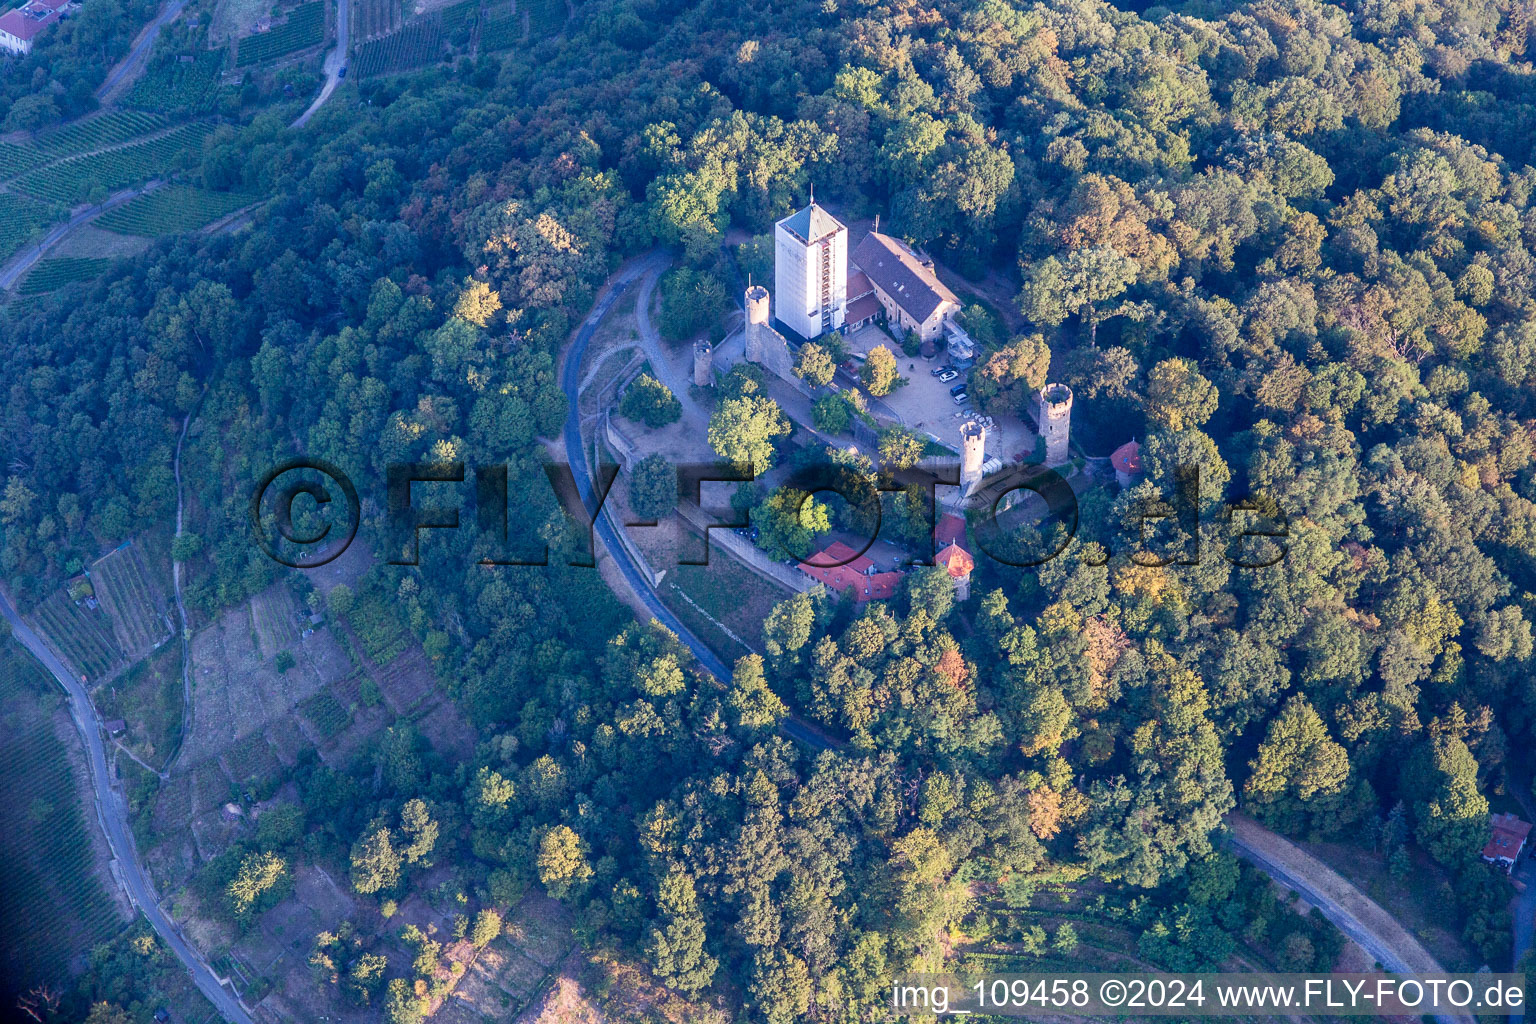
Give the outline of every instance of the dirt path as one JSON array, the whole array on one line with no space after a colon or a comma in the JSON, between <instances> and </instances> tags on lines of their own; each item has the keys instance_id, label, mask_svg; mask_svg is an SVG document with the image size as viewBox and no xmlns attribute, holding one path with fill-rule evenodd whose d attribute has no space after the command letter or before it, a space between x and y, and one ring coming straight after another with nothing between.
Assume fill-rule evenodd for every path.
<instances>
[{"instance_id":1,"label":"dirt path","mask_svg":"<svg viewBox=\"0 0 1536 1024\"><path fill-rule=\"evenodd\" d=\"M183 601L181 585L182 575L182 563L173 557L173 588L180 624L180 637L183 659L183 726L176 750L166 762L164 770L159 774L166 779L185 747L185 740L192 727L192 698L190 640L191 633ZM179 540L183 536L184 513L184 498L180 468L182 451L192 415L206 390L206 385L193 408L186 414L178 439L173 461L173 474L177 490L177 504L175 538Z\"/></svg>"},{"instance_id":2,"label":"dirt path","mask_svg":"<svg viewBox=\"0 0 1536 1024\"><path fill-rule=\"evenodd\" d=\"M1326 864L1246 816L1235 812L1227 816L1234 851L1269 874L1275 881L1296 892L1391 972L1405 974L1431 974L1444 972L1440 964L1396 919ZM1471 1016L1437 1015L1438 1024L1473 1024Z\"/></svg>"}]
</instances>

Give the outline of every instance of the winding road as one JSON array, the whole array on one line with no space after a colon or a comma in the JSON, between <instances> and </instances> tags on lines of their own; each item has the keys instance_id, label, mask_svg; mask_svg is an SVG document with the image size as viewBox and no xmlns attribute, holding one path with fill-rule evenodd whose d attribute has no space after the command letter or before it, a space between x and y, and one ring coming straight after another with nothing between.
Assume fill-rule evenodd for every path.
<instances>
[{"instance_id":1,"label":"winding road","mask_svg":"<svg viewBox=\"0 0 1536 1024\"><path fill-rule=\"evenodd\" d=\"M162 909L138 853L129 822L129 811L123 795L113 786L105 752L102 723L83 685L18 614L7 596L0 592L0 612L7 621L16 640L26 647L58 681L68 696L71 714L85 747L98 819L119 869L117 875L130 900L142 911L154 929L186 967L194 983L225 1020L235 1024L252 1024L252 1018L236 997L223 987L200 952L188 942Z\"/></svg>"},{"instance_id":2,"label":"winding road","mask_svg":"<svg viewBox=\"0 0 1536 1024\"><path fill-rule=\"evenodd\" d=\"M164 183L157 180L137 188L126 189L116 193L99 205L87 207L76 212L66 221L55 226L37 243L22 254L16 257L0 271L0 290L9 289L49 250L75 231L107 212L141 195L158 189Z\"/></svg>"},{"instance_id":3,"label":"winding road","mask_svg":"<svg viewBox=\"0 0 1536 1024\"><path fill-rule=\"evenodd\" d=\"M561 373L561 385L568 400L568 413L562 436L567 458L582 501L589 512L595 505L593 486L581 436L579 403L578 399L581 383L580 369L586 349L601 322L626 288L648 272L654 273L658 257L654 254L631 262L610 279L608 288L581 326L567 349ZM620 543L608 514L604 512L594 517L593 530L632 589L654 617L681 639L708 673L724 684L731 679L732 671L719 656L698 638L660 599L649 579L632 561L624 545ZM819 750L828 749L838 744L807 722L792 716L782 722L780 728L787 736Z\"/></svg>"},{"instance_id":4,"label":"winding road","mask_svg":"<svg viewBox=\"0 0 1536 1024\"><path fill-rule=\"evenodd\" d=\"M1294 844L1242 814L1234 812L1227 816L1233 850L1311 905L1390 972L1401 974L1439 974L1444 970L1434 957L1389 913L1328 866ZM1475 1024L1471 1016L1441 1014L1433 1018L1440 1024Z\"/></svg>"},{"instance_id":5,"label":"winding road","mask_svg":"<svg viewBox=\"0 0 1536 1024\"><path fill-rule=\"evenodd\" d=\"M335 48L326 55L323 64L325 81L320 92L311 104L289 127L295 129L302 128L328 99L338 85L347 64L349 29L349 0L337 0L337 42Z\"/></svg>"}]
</instances>

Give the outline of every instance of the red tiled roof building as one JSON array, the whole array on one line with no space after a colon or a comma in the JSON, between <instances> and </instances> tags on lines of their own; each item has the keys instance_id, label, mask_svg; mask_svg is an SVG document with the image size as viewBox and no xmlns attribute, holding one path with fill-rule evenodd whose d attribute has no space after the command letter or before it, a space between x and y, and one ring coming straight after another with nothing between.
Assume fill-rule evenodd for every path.
<instances>
[{"instance_id":1,"label":"red tiled roof building","mask_svg":"<svg viewBox=\"0 0 1536 1024\"><path fill-rule=\"evenodd\" d=\"M48 26L65 14L71 0L31 0L23 5L0 15L0 47L19 56L30 52L35 38Z\"/></svg>"},{"instance_id":2,"label":"red tiled roof building","mask_svg":"<svg viewBox=\"0 0 1536 1024\"><path fill-rule=\"evenodd\" d=\"M842 541L834 541L825 549L810 556L799 564L800 570L835 591L851 591L857 602L879 599L887 599L895 595L903 574L896 571L877 572L875 563L865 555L859 554Z\"/></svg>"},{"instance_id":3,"label":"red tiled roof building","mask_svg":"<svg viewBox=\"0 0 1536 1024\"><path fill-rule=\"evenodd\" d=\"M1481 854L1485 862L1501 866L1509 874L1521 854L1533 825L1520 819L1514 813L1490 814L1490 837Z\"/></svg>"}]
</instances>

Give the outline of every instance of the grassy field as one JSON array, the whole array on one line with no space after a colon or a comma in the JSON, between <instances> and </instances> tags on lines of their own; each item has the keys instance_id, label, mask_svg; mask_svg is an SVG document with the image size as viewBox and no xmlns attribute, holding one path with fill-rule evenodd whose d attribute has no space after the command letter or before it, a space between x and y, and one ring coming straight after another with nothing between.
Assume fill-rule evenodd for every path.
<instances>
[{"instance_id":1,"label":"grassy field","mask_svg":"<svg viewBox=\"0 0 1536 1024\"><path fill-rule=\"evenodd\" d=\"M686 625L729 664L742 655L761 650L762 625L774 606L791 595L788 589L765 580L713 543L710 549L709 564L705 566L680 565L655 567L669 569L658 588L664 601ZM684 551L694 558L702 549L702 535L690 530L684 541Z\"/></svg>"},{"instance_id":2,"label":"grassy field","mask_svg":"<svg viewBox=\"0 0 1536 1024\"><path fill-rule=\"evenodd\" d=\"M19 292L23 295L37 295L53 291L70 283L92 280L105 272L112 262L111 258L91 257L58 257L39 261L20 283Z\"/></svg>"},{"instance_id":3,"label":"grassy field","mask_svg":"<svg viewBox=\"0 0 1536 1024\"><path fill-rule=\"evenodd\" d=\"M237 45L236 67L246 67L272 60L323 43L325 33L325 5L322 1L301 4L288 12L286 20L267 31L242 38Z\"/></svg>"},{"instance_id":4,"label":"grassy field","mask_svg":"<svg viewBox=\"0 0 1536 1024\"><path fill-rule=\"evenodd\" d=\"M95 222L98 227L121 234L149 237L194 231L256 201L256 197L241 192L220 192L187 185L172 185L137 197L103 215Z\"/></svg>"},{"instance_id":5,"label":"grassy field","mask_svg":"<svg viewBox=\"0 0 1536 1024\"><path fill-rule=\"evenodd\" d=\"M32 195L62 203L75 204L99 188L109 193L172 172L183 154L199 155L203 140L213 129L208 122L194 122L179 126L164 135L104 152L74 157L24 175L16 183L17 187Z\"/></svg>"},{"instance_id":6,"label":"grassy field","mask_svg":"<svg viewBox=\"0 0 1536 1024\"><path fill-rule=\"evenodd\" d=\"M47 204L13 193L0 193L0 260L6 259L25 246L42 226L54 219L54 209Z\"/></svg>"},{"instance_id":7,"label":"grassy field","mask_svg":"<svg viewBox=\"0 0 1536 1024\"><path fill-rule=\"evenodd\" d=\"M57 985L75 957L120 932L125 920L98 875L90 809L82 805L77 784L79 749L72 750L60 736L72 736L61 709L62 693L16 645L8 641L0 652L0 712L6 740L0 747L0 782L7 796L0 804L0 862L5 865L5 884L0 886L0 934L7 937L0 954L6 989L45 980Z\"/></svg>"},{"instance_id":8,"label":"grassy field","mask_svg":"<svg viewBox=\"0 0 1536 1024\"><path fill-rule=\"evenodd\" d=\"M161 766L177 745L183 728L182 650L180 643L166 645L108 685L97 687L91 695L103 719L123 718L127 727L126 735L120 739L137 756L150 765Z\"/></svg>"}]
</instances>

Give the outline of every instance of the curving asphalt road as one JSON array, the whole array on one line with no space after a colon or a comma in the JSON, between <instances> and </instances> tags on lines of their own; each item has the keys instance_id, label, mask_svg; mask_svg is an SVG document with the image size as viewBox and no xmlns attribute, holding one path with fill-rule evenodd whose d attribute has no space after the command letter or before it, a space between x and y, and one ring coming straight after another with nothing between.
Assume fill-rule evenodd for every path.
<instances>
[{"instance_id":1,"label":"curving asphalt road","mask_svg":"<svg viewBox=\"0 0 1536 1024\"><path fill-rule=\"evenodd\" d=\"M339 83L341 76L347 65L349 22L349 0L337 0L337 43L334 49L326 55L323 65L326 80L319 94L311 104L289 127L296 129L302 128L319 108L326 102Z\"/></svg>"},{"instance_id":2,"label":"curving asphalt road","mask_svg":"<svg viewBox=\"0 0 1536 1024\"><path fill-rule=\"evenodd\" d=\"M567 350L561 373L561 385L568 399L568 414L562 435L567 457L582 501L590 513L595 503L590 471L581 438L578 396L580 388L580 367L587 347L602 320L630 284L654 268L658 256L654 254L631 263L611 279L608 290L585 320ZM594 519L593 530L631 587L654 617L677 635L688 646L704 669L722 683L730 681L732 671L723 660L686 627L676 615L663 604L650 581L633 563L626 548L619 541L612 523L605 513ZM820 750L838 745L808 723L792 716L782 722L780 728L787 736Z\"/></svg>"},{"instance_id":3,"label":"curving asphalt road","mask_svg":"<svg viewBox=\"0 0 1536 1024\"><path fill-rule=\"evenodd\" d=\"M1294 891L1389 971L1398 974L1441 974L1443 967L1395 918L1335 871L1289 841L1242 814L1233 811L1225 820L1231 829L1231 844L1235 853L1254 864L1280 884ZM1434 1017L1438 1024L1475 1024L1471 1016L1443 1014Z\"/></svg>"},{"instance_id":4,"label":"curving asphalt road","mask_svg":"<svg viewBox=\"0 0 1536 1024\"><path fill-rule=\"evenodd\" d=\"M128 819L128 807L122 795L113 787L105 753L101 721L83 685L20 617L6 595L0 592L0 612L10 625L14 637L28 649L58 681L68 696L71 714L85 746L98 819L119 869L118 876L126 893L186 968L195 984L225 1020L235 1024L252 1024L252 1019L238 999L221 985L201 953L187 941L162 909L138 854Z\"/></svg>"}]
</instances>

